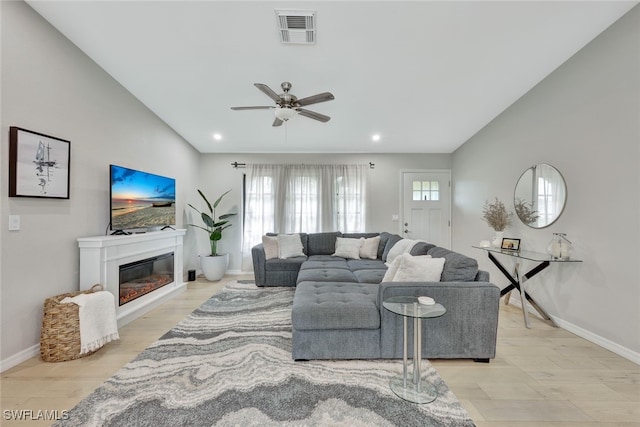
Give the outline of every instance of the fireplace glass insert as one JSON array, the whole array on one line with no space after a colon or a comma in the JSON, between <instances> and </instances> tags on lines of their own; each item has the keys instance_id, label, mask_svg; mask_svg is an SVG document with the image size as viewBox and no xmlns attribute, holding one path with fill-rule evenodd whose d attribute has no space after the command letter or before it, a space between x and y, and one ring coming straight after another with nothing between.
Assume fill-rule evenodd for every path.
<instances>
[{"instance_id":1,"label":"fireplace glass insert","mask_svg":"<svg viewBox=\"0 0 640 427\"><path fill-rule=\"evenodd\" d=\"M165 254L122 265L119 268L119 307L133 300L158 289L174 281L174 252Z\"/></svg>"}]
</instances>

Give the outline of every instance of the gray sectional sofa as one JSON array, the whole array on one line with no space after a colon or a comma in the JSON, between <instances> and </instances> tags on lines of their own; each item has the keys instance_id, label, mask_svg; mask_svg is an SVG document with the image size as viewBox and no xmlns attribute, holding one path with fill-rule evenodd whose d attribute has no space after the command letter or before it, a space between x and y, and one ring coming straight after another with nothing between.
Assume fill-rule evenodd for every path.
<instances>
[{"instance_id":1,"label":"gray sectional sofa","mask_svg":"<svg viewBox=\"0 0 640 427\"><path fill-rule=\"evenodd\" d=\"M402 357L403 326L402 317L387 311L382 304L385 299L394 296L430 296L448 310L442 317L424 320L422 331L423 358L465 358L487 362L495 356L500 289L489 281L489 274L478 269L477 261L458 253L423 242L416 243L409 253L414 256L425 255L445 259L440 281L426 282L381 282L388 268L385 262L390 251L403 237L388 233L330 233L299 234L305 256L266 259L264 244L259 244L252 248L255 279L258 286L296 286L292 311L292 357L297 360L322 359L369 359ZM380 236L376 259L350 259L334 256L337 238L368 238ZM413 333L409 321L409 337ZM410 339L409 352L413 351Z\"/></svg>"}]
</instances>

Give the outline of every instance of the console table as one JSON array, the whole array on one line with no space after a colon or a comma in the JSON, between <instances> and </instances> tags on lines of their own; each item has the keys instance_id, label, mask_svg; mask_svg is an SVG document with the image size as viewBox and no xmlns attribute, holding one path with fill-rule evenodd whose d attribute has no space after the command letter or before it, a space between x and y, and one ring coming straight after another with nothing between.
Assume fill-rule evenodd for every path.
<instances>
[{"instance_id":1,"label":"console table","mask_svg":"<svg viewBox=\"0 0 640 427\"><path fill-rule=\"evenodd\" d=\"M547 321L554 326L557 326L550 317L529 294L525 291L524 284L526 281L545 269L552 263L571 263L582 262L582 260L571 258L555 258L548 254L531 251L520 251L506 250L490 247L473 246L474 248L484 250L490 259L509 281L509 285L501 290L501 296L506 296L504 302L508 304L511 292L516 289L520 294L525 327L530 328L528 313L526 307L527 300L535 310ZM515 258L515 264L513 273L509 273L502 263L498 260L494 254ZM524 274L521 271L521 260L531 261L538 264Z\"/></svg>"}]
</instances>

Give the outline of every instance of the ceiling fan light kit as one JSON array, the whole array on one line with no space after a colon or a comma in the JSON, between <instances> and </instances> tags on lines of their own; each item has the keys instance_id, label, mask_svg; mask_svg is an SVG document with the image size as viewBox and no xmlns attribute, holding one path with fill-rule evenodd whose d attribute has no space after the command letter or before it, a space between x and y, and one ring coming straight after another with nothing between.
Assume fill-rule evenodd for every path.
<instances>
[{"instance_id":1,"label":"ceiling fan light kit","mask_svg":"<svg viewBox=\"0 0 640 427\"><path fill-rule=\"evenodd\" d=\"M325 92L299 99L294 95L288 92L293 85L289 82L284 82L280 85L284 93L278 94L265 84L257 83L253 84L275 102L276 106L257 106L231 107L232 110L275 109L275 119L272 126L280 126L285 122L297 115L299 115L325 123L331 120L329 116L302 108L301 107L318 103L334 100L334 96L329 92Z\"/></svg>"},{"instance_id":2,"label":"ceiling fan light kit","mask_svg":"<svg viewBox=\"0 0 640 427\"><path fill-rule=\"evenodd\" d=\"M287 107L284 108L279 106L275 108L275 116L279 119L283 121L287 121L291 118L295 116L297 113L296 111L292 109Z\"/></svg>"}]
</instances>

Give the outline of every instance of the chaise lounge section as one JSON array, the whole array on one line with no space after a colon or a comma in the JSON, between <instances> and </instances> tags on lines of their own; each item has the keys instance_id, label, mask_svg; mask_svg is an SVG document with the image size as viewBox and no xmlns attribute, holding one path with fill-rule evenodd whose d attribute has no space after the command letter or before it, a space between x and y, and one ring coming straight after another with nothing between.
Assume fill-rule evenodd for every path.
<instances>
[{"instance_id":1,"label":"chaise lounge section","mask_svg":"<svg viewBox=\"0 0 640 427\"><path fill-rule=\"evenodd\" d=\"M292 357L297 360L324 359L368 359L402 358L403 318L384 309L382 302L391 296L430 296L447 308L445 316L426 320L422 329L423 356L427 358L466 358L487 362L495 356L500 289L489 281L489 274L478 269L477 261L458 253L423 242L407 242L400 236L388 233L345 234L334 232L299 235L303 253L295 257L267 259L263 243L252 248L256 281L257 286L296 286L292 311ZM413 256L429 255L434 258L445 258L439 281L394 281L382 282L388 268L385 262L397 242L413 243L408 253ZM368 239L380 237L375 259L351 259L335 256L338 238ZM409 337L413 333L409 322ZM409 352L413 351L409 342Z\"/></svg>"}]
</instances>

